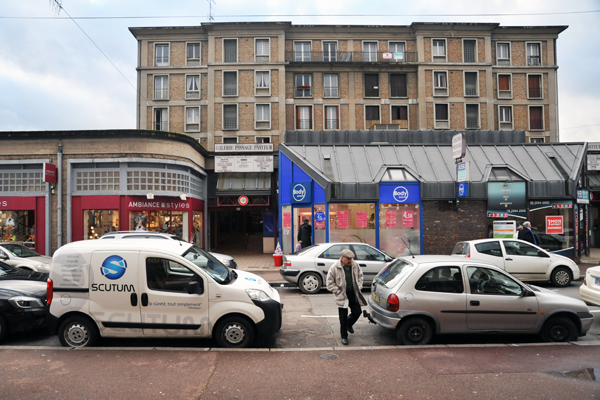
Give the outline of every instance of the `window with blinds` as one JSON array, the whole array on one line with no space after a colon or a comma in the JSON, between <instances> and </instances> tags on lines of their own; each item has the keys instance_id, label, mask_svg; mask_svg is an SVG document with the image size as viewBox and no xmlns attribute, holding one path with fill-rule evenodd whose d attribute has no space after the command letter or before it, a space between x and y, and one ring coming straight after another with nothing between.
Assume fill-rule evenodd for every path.
<instances>
[{"instance_id":1,"label":"window with blinds","mask_svg":"<svg viewBox=\"0 0 600 400\"><path fill-rule=\"evenodd\" d=\"M529 124L530 130L544 130L543 115L543 106L530 106L529 109Z\"/></svg>"},{"instance_id":2,"label":"window with blinds","mask_svg":"<svg viewBox=\"0 0 600 400\"><path fill-rule=\"evenodd\" d=\"M465 81L464 85L465 87L464 92L465 96L478 96L478 72L465 72L464 75Z\"/></svg>"},{"instance_id":3,"label":"window with blinds","mask_svg":"<svg viewBox=\"0 0 600 400\"><path fill-rule=\"evenodd\" d=\"M186 61L187 65L193 66L197 66L200 65L201 54L200 51L200 43L187 43L187 56Z\"/></svg>"},{"instance_id":4,"label":"window with blinds","mask_svg":"<svg viewBox=\"0 0 600 400\"><path fill-rule=\"evenodd\" d=\"M450 127L449 122L448 104L435 104L434 110L435 114L435 121L434 125L435 129L447 129Z\"/></svg>"},{"instance_id":5,"label":"window with blinds","mask_svg":"<svg viewBox=\"0 0 600 400\"><path fill-rule=\"evenodd\" d=\"M168 66L169 64L169 44L155 44L155 65L158 66Z\"/></svg>"},{"instance_id":6,"label":"window with blinds","mask_svg":"<svg viewBox=\"0 0 600 400\"><path fill-rule=\"evenodd\" d=\"M527 65L532 66L540 66L541 64L541 56L540 43L527 43Z\"/></svg>"},{"instance_id":7,"label":"window with blinds","mask_svg":"<svg viewBox=\"0 0 600 400\"><path fill-rule=\"evenodd\" d=\"M364 96L367 97L379 97L379 75L377 74L366 74L364 75L365 85L365 92Z\"/></svg>"},{"instance_id":8,"label":"window with blinds","mask_svg":"<svg viewBox=\"0 0 600 400\"><path fill-rule=\"evenodd\" d=\"M338 82L338 74L324 74L324 97L329 98L335 98L339 97Z\"/></svg>"},{"instance_id":9,"label":"window with blinds","mask_svg":"<svg viewBox=\"0 0 600 400\"><path fill-rule=\"evenodd\" d=\"M537 98L535 99L543 98L542 91L542 76L537 74L529 74L528 77L528 98Z\"/></svg>"},{"instance_id":10,"label":"window with blinds","mask_svg":"<svg viewBox=\"0 0 600 400\"><path fill-rule=\"evenodd\" d=\"M433 71L433 87L434 91L433 96L448 96L447 79L447 71Z\"/></svg>"},{"instance_id":11,"label":"window with blinds","mask_svg":"<svg viewBox=\"0 0 600 400\"><path fill-rule=\"evenodd\" d=\"M500 65L509 65L511 64L510 57L510 43L497 43L496 48L496 52L497 64Z\"/></svg>"},{"instance_id":12,"label":"window with blinds","mask_svg":"<svg viewBox=\"0 0 600 400\"><path fill-rule=\"evenodd\" d=\"M303 129L301 130L313 129L312 118L312 106L296 106L296 129Z\"/></svg>"},{"instance_id":13,"label":"window with blinds","mask_svg":"<svg viewBox=\"0 0 600 400\"><path fill-rule=\"evenodd\" d=\"M391 114L392 124L396 124L400 126L400 129L408 129L408 106L404 105L393 105L391 108Z\"/></svg>"},{"instance_id":14,"label":"window with blinds","mask_svg":"<svg viewBox=\"0 0 600 400\"><path fill-rule=\"evenodd\" d=\"M256 114L255 129L270 129L270 104L256 104Z\"/></svg>"},{"instance_id":15,"label":"window with blinds","mask_svg":"<svg viewBox=\"0 0 600 400\"><path fill-rule=\"evenodd\" d=\"M432 61L435 62L446 62L446 41L443 39L432 39Z\"/></svg>"},{"instance_id":16,"label":"window with blinds","mask_svg":"<svg viewBox=\"0 0 600 400\"><path fill-rule=\"evenodd\" d=\"M269 60L270 51L269 46L269 39L256 39L256 62L268 62Z\"/></svg>"},{"instance_id":17,"label":"window with blinds","mask_svg":"<svg viewBox=\"0 0 600 400\"><path fill-rule=\"evenodd\" d=\"M233 63L237 62L237 39L223 39L223 62L228 63Z\"/></svg>"},{"instance_id":18,"label":"window with blinds","mask_svg":"<svg viewBox=\"0 0 600 400\"><path fill-rule=\"evenodd\" d=\"M200 99L200 75L186 75L186 99Z\"/></svg>"},{"instance_id":19,"label":"window with blinds","mask_svg":"<svg viewBox=\"0 0 600 400\"><path fill-rule=\"evenodd\" d=\"M466 128L469 129L479 129L479 105L477 104L467 104L465 105L466 111Z\"/></svg>"},{"instance_id":20,"label":"window with blinds","mask_svg":"<svg viewBox=\"0 0 600 400\"><path fill-rule=\"evenodd\" d=\"M499 130L511 130L513 129L512 106L499 106L498 110Z\"/></svg>"},{"instance_id":21,"label":"window with blinds","mask_svg":"<svg viewBox=\"0 0 600 400\"><path fill-rule=\"evenodd\" d=\"M504 98L503 99L509 98L508 99L512 98L512 87L511 80L512 76L509 74L498 74L498 99Z\"/></svg>"},{"instance_id":22,"label":"window with blinds","mask_svg":"<svg viewBox=\"0 0 600 400\"><path fill-rule=\"evenodd\" d=\"M403 98L407 97L407 78L406 74L390 74L391 96L393 98Z\"/></svg>"},{"instance_id":23,"label":"window with blinds","mask_svg":"<svg viewBox=\"0 0 600 400\"><path fill-rule=\"evenodd\" d=\"M381 123L380 122L380 113L379 106L374 106L369 105L365 106L365 122L366 124L365 129L370 129L373 125Z\"/></svg>"},{"instance_id":24,"label":"window with blinds","mask_svg":"<svg viewBox=\"0 0 600 400\"><path fill-rule=\"evenodd\" d=\"M238 128L237 105L233 104L223 105L223 130L237 130Z\"/></svg>"},{"instance_id":25,"label":"window with blinds","mask_svg":"<svg viewBox=\"0 0 600 400\"><path fill-rule=\"evenodd\" d=\"M186 107L186 124L185 128L186 132L196 132L200 131L200 107Z\"/></svg>"},{"instance_id":26,"label":"window with blinds","mask_svg":"<svg viewBox=\"0 0 600 400\"><path fill-rule=\"evenodd\" d=\"M463 40L463 62L466 63L473 63L477 62L476 54L476 50L477 44L476 40Z\"/></svg>"},{"instance_id":27,"label":"window with blinds","mask_svg":"<svg viewBox=\"0 0 600 400\"><path fill-rule=\"evenodd\" d=\"M326 129L340 129L339 116L339 106L325 106L326 121L325 128Z\"/></svg>"},{"instance_id":28,"label":"window with blinds","mask_svg":"<svg viewBox=\"0 0 600 400\"><path fill-rule=\"evenodd\" d=\"M164 75L160 76L154 76L154 100L168 100L169 96L169 79L168 75Z\"/></svg>"},{"instance_id":29,"label":"window with blinds","mask_svg":"<svg viewBox=\"0 0 600 400\"><path fill-rule=\"evenodd\" d=\"M256 95L270 95L270 71L256 71L255 78L255 85L256 85L255 89Z\"/></svg>"},{"instance_id":30,"label":"window with blinds","mask_svg":"<svg viewBox=\"0 0 600 400\"><path fill-rule=\"evenodd\" d=\"M238 89L237 88L237 71L223 71L223 96L237 96Z\"/></svg>"}]
</instances>

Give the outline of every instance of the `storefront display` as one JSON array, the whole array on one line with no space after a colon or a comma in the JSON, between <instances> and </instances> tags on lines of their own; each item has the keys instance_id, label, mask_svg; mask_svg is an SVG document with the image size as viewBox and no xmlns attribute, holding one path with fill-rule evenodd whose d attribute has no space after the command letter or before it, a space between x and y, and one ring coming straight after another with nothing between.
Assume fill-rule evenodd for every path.
<instances>
[{"instance_id":1,"label":"storefront display","mask_svg":"<svg viewBox=\"0 0 600 400\"><path fill-rule=\"evenodd\" d=\"M573 217L574 205L572 201L561 201L546 200L542 201L529 201L531 228L536 238L538 245L547 250L571 257L574 257Z\"/></svg>"},{"instance_id":2,"label":"storefront display","mask_svg":"<svg viewBox=\"0 0 600 400\"><path fill-rule=\"evenodd\" d=\"M376 237L374 225L369 226L368 219L374 220L375 210L375 203L356 203L352 204L329 204L329 242L352 242L367 243L376 247Z\"/></svg>"},{"instance_id":3,"label":"storefront display","mask_svg":"<svg viewBox=\"0 0 600 400\"><path fill-rule=\"evenodd\" d=\"M118 210L114 209L114 210L83 210L84 231L85 233L84 240L91 240L96 239L104 235L105 233L117 231L119 230L119 219Z\"/></svg>"}]
</instances>

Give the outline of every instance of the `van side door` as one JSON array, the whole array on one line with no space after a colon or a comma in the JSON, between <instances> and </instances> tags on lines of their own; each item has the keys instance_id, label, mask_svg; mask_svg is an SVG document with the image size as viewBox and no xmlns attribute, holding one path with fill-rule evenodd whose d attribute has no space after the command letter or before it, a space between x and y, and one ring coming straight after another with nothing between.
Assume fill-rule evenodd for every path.
<instances>
[{"instance_id":1,"label":"van side door","mask_svg":"<svg viewBox=\"0 0 600 400\"><path fill-rule=\"evenodd\" d=\"M140 284L142 291L140 302L144 336L153 337L205 337L210 336L208 314L208 277L195 271L186 264L184 260L176 260L164 255L141 253L140 260Z\"/></svg>"}]
</instances>

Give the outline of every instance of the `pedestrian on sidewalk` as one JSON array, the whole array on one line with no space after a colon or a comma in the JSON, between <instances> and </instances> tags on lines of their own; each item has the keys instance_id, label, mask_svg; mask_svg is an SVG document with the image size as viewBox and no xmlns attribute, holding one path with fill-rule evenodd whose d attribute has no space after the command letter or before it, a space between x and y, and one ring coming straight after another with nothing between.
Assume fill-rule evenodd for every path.
<instances>
[{"instance_id":1,"label":"pedestrian on sidewalk","mask_svg":"<svg viewBox=\"0 0 600 400\"><path fill-rule=\"evenodd\" d=\"M537 245L537 242L535 237L531 229L531 224L528 220L523 223L523 228L519 233L518 237L519 239L524 240L533 244Z\"/></svg>"},{"instance_id":2,"label":"pedestrian on sidewalk","mask_svg":"<svg viewBox=\"0 0 600 400\"><path fill-rule=\"evenodd\" d=\"M353 326L355 322L359 319L361 312L361 306L366 306L367 304L361 292L363 281L363 274L359 266L354 260L355 254L347 248L341 251L341 258L332 265L329 270L327 276L327 290L333 293L335 301L338 306L340 325L341 340L343 345L348 345L348 332L354 333ZM348 308L350 308L350 315L348 315Z\"/></svg>"},{"instance_id":3,"label":"pedestrian on sidewalk","mask_svg":"<svg viewBox=\"0 0 600 400\"><path fill-rule=\"evenodd\" d=\"M312 227L309 223L309 219L304 219L303 223L299 228L297 238L298 241L301 245L302 249L307 247L311 245L312 243Z\"/></svg>"}]
</instances>

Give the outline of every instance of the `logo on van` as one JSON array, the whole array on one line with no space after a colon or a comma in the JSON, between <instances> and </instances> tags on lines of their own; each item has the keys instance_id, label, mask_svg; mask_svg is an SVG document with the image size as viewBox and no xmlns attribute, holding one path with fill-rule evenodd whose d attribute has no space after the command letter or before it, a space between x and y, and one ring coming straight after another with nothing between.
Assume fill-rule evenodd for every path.
<instances>
[{"instance_id":1,"label":"logo on van","mask_svg":"<svg viewBox=\"0 0 600 400\"><path fill-rule=\"evenodd\" d=\"M401 186L397 186L393 191L393 198L398 202L405 202L408 198L409 194L408 190L405 187Z\"/></svg>"},{"instance_id":2,"label":"logo on van","mask_svg":"<svg viewBox=\"0 0 600 400\"><path fill-rule=\"evenodd\" d=\"M126 261L121 257L117 255L112 255L105 259L101 267L101 271L102 275L111 280L116 280L122 277L126 271L127 265Z\"/></svg>"}]
</instances>

